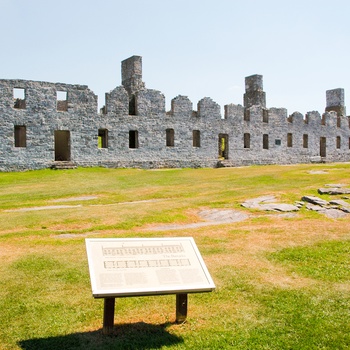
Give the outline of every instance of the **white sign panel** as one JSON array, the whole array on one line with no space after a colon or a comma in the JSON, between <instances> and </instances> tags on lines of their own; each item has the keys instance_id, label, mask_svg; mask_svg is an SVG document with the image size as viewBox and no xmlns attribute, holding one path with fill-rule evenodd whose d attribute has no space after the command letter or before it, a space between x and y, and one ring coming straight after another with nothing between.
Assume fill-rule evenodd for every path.
<instances>
[{"instance_id":1,"label":"white sign panel","mask_svg":"<svg viewBox=\"0 0 350 350\"><path fill-rule=\"evenodd\" d=\"M186 237L184 238L140 238L121 239L117 238L109 239L86 239L86 246L92 290L92 294L96 298L103 297L134 296L185 293L212 291L216 287L207 269L193 238Z\"/></svg>"}]
</instances>

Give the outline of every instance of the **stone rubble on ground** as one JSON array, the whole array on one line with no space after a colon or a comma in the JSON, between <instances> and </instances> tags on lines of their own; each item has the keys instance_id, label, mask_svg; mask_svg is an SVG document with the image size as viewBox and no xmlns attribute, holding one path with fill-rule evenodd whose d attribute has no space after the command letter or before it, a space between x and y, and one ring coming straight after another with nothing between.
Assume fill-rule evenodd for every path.
<instances>
[{"instance_id":1,"label":"stone rubble on ground","mask_svg":"<svg viewBox=\"0 0 350 350\"><path fill-rule=\"evenodd\" d=\"M241 204L245 208L262 210L267 211L292 212L297 211L306 204L306 208L321 213L330 218L342 218L347 216L350 212L350 204L344 200L350 197L342 197L343 199L335 199L330 201L325 200L316 196L303 196L301 201L297 201L293 204L276 203L276 198L272 195L267 195L256 198L247 200ZM325 188L317 190L321 194L331 194L333 195L346 194L350 193L350 188L342 188L346 185L340 184L326 184Z\"/></svg>"}]
</instances>

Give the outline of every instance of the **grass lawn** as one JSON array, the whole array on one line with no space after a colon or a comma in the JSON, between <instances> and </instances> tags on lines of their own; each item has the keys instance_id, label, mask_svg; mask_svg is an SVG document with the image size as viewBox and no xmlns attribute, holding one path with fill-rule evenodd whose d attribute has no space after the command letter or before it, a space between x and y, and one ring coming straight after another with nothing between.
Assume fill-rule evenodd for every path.
<instances>
[{"instance_id":1,"label":"grass lawn","mask_svg":"<svg viewBox=\"0 0 350 350\"><path fill-rule=\"evenodd\" d=\"M292 217L282 216L278 213L242 208L241 203L245 200L264 195L275 195L280 203L292 204L306 195L318 195L316 190L327 184L343 183L350 188L350 164L319 164L314 165L271 166L213 169L176 169L150 170L94 168L56 171L47 170L0 174L0 349L203 349L350 349L350 216L340 219L331 219L303 208ZM113 334L108 336L102 334L103 299L92 298L85 247L85 238L172 237L194 237L217 288L213 293L189 294L188 319L184 324L175 324L175 295L148 297L121 298L116 300L115 327ZM234 209L250 215L242 222L191 228L181 227L201 220L196 214L201 209ZM168 224L178 224L180 228L173 230L156 228ZM345 197L322 195L325 200Z\"/></svg>"}]
</instances>

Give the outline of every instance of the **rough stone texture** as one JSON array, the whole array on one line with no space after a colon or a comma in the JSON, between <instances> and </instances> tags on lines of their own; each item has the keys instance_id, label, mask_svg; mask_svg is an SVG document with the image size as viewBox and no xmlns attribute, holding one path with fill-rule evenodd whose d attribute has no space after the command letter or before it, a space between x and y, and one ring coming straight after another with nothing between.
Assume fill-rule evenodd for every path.
<instances>
[{"instance_id":1,"label":"rough stone texture","mask_svg":"<svg viewBox=\"0 0 350 350\"><path fill-rule=\"evenodd\" d=\"M272 195L268 195L270 196L264 196L248 200L243 203L242 204L243 207L267 211L276 211L285 212L298 211L299 207L296 205L280 203L275 203L276 198Z\"/></svg>"},{"instance_id":2,"label":"rough stone texture","mask_svg":"<svg viewBox=\"0 0 350 350\"><path fill-rule=\"evenodd\" d=\"M350 204L343 200L333 200L329 202L321 199L322 198L311 196L305 196L301 199L307 202L306 207L308 210L312 210L321 213L330 218L334 218L334 219L347 217L350 212Z\"/></svg>"},{"instance_id":3,"label":"rough stone texture","mask_svg":"<svg viewBox=\"0 0 350 350\"><path fill-rule=\"evenodd\" d=\"M330 218L343 218L347 216L350 212L350 204L343 200L333 200L329 202L318 197L312 196L306 196L302 197L302 201L295 202L295 205L280 203L275 203L276 199L274 195L269 195L247 200L243 203L241 205L246 208L255 209L266 211L270 211L291 212L298 211L304 204L306 201L306 209L318 212ZM284 217L291 217L289 216L281 216Z\"/></svg>"},{"instance_id":4,"label":"rough stone texture","mask_svg":"<svg viewBox=\"0 0 350 350\"><path fill-rule=\"evenodd\" d=\"M321 206L327 205L329 204L328 201L327 201L315 196L303 196L302 199L304 201L313 204Z\"/></svg>"},{"instance_id":5,"label":"rough stone texture","mask_svg":"<svg viewBox=\"0 0 350 350\"><path fill-rule=\"evenodd\" d=\"M350 189L336 187L334 188L322 188L318 189L318 193L321 194L339 195L342 194L350 194Z\"/></svg>"},{"instance_id":6,"label":"rough stone texture","mask_svg":"<svg viewBox=\"0 0 350 350\"><path fill-rule=\"evenodd\" d=\"M340 218L344 218L347 217L347 213L344 212L336 209L326 209L324 213L326 217L336 219Z\"/></svg>"},{"instance_id":7,"label":"rough stone texture","mask_svg":"<svg viewBox=\"0 0 350 350\"><path fill-rule=\"evenodd\" d=\"M106 94L104 107L98 112L97 97L87 86L20 80L0 80L0 171L11 171L52 167L56 161L70 161L78 166L165 168L236 166L256 164L286 164L324 162L350 162L349 140L350 136L349 117L345 117L344 93L342 89L330 90L327 94L327 111L322 115L317 111L308 112L305 116L296 111L289 116L285 108L267 108L262 75L253 75L246 78L246 91L244 95L244 105L227 104L224 108L224 117L219 105L207 96L197 103L197 110L193 110L193 103L185 96L176 96L171 103L171 111L165 112L165 96L159 91L147 88L142 80L142 57L132 56L122 62L122 84ZM166 146L166 129L173 129L174 141L173 146ZM24 90L24 98L14 98L15 87ZM66 92L66 100L58 100L58 92ZM106 138L103 147L99 146L102 137ZM219 160L219 153L224 159Z\"/></svg>"}]
</instances>

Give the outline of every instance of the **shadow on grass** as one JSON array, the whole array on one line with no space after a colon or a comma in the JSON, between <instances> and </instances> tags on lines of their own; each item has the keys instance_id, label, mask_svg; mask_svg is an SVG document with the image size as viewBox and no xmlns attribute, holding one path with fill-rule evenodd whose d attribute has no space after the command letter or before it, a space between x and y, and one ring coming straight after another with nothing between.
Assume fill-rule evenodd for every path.
<instances>
[{"instance_id":1,"label":"shadow on grass","mask_svg":"<svg viewBox=\"0 0 350 350\"><path fill-rule=\"evenodd\" d=\"M64 336L56 336L45 338L40 338L24 340L17 343L22 349L31 350L76 349L82 349L86 350L99 349L103 350L108 349L133 349L137 350L154 349L177 344L183 343L183 339L170 333L165 329L173 323L167 323L159 325L153 325L142 322L131 324L115 325L113 333L109 335L104 335L101 330L90 332L68 334Z\"/></svg>"}]
</instances>

